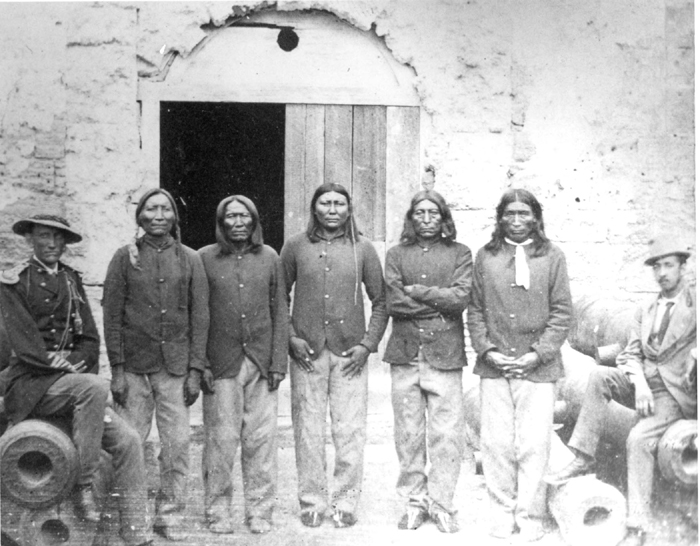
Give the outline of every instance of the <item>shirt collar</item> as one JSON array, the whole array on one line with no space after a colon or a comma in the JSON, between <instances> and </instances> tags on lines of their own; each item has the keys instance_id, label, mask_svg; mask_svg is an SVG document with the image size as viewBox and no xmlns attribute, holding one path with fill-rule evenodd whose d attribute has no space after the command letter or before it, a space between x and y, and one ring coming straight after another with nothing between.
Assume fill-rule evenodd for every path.
<instances>
[{"instance_id":1,"label":"shirt collar","mask_svg":"<svg viewBox=\"0 0 700 546\"><path fill-rule=\"evenodd\" d=\"M674 303L674 307L678 303L683 292L683 290L682 290L672 298L667 298L661 295L660 294L657 301L657 305L661 306L665 306L668 303Z\"/></svg>"},{"instance_id":2,"label":"shirt collar","mask_svg":"<svg viewBox=\"0 0 700 546\"><path fill-rule=\"evenodd\" d=\"M532 243L534 241L530 238L526 240L521 243L517 243L505 237L504 238L505 242L511 245L516 246L526 246Z\"/></svg>"},{"instance_id":3,"label":"shirt collar","mask_svg":"<svg viewBox=\"0 0 700 546\"><path fill-rule=\"evenodd\" d=\"M55 263L53 267L51 267L47 265L40 260L34 254L33 259L42 269L43 269L48 273L52 275L57 275L59 270L58 263L58 262Z\"/></svg>"},{"instance_id":4,"label":"shirt collar","mask_svg":"<svg viewBox=\"0 0 700 546\"><path fill-rule=\"evenodd\" d=\"M318 229L315 230L315 235L319 238L327 241L345 237L345 231L344 229L340 230L334 235L330 237L327 237L323 231Z\"/></svg>"},{"instance_id":5,"label":"shirt collar","mask_svg":"<svg viewBox=\"0 0 700 546\"><path fill-rule=\"evenodd\" d=\"M153 248L160 249L168 248L172 245L174 241L173 237L169 235L163 240L156 239L152 237L147 234L143 235L143 241Z\"/></svg>"}]
</instances>

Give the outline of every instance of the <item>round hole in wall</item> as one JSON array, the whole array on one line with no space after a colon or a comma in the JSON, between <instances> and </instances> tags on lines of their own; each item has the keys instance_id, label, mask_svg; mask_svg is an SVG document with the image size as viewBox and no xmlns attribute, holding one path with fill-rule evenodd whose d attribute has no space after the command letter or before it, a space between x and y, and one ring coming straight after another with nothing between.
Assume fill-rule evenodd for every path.
<instances>
[{"instance_id":1,"label":"round hole in wall","mask_svg":"<svg viewBox=\"0 0 700 546\"><path fill-rule=\"evenodd\" d=\"M281 29L278 35L277 42L281 49L287 52L294 50L298 46L299 38L292 28L286 27Z\"/></svg>"}]
</instances>

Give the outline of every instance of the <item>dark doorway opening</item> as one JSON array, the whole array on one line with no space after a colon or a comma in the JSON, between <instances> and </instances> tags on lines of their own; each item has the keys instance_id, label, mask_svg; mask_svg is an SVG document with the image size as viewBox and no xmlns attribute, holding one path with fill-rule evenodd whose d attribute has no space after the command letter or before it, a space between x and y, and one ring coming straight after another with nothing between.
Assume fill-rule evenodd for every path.
<instances>
[{"instance_id":1,"label":"dark doorway opening","mask_svg":"<svg viewBox=\"0 0 700 546\"><path fill-rule=\"evenodd\" d=\"M178 204L183 244L196 249L215 242L215 214L218 203L228 195L241 194L253 200L259 210L265 243L280 251L284 235L284 150L285 104L174 102L162 102L160 112L161 145L160 154L161 187L171 192Z\"/></svg>"}]
</instances>

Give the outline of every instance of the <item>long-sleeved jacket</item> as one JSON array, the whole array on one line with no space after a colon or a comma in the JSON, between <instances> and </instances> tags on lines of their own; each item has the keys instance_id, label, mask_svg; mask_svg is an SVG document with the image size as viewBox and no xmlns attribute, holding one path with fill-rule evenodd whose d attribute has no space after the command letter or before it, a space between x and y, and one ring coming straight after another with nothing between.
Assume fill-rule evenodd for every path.
<instances>
[{"instance_id":1,"label":"long-sleeved jacket","mask_svg":"<svg viewBox=\"0 0 700 546\"><path fill-rule=\"evenodd\" d=\"M528 290L515 284L515 246L506 245L495 254L482 247L476 255L472 288L468 310L468 326L472 345L478 356L474 373L483 377L494 378L502 375L498 369L484 361L485 352L493 349L507 356L519 357L533 350L539 355L540 364L527 377L534 382L553 382L564 375L560 348L566 339L572 315L572 305L565 256L558 247L550 243L546 253L538 258L534 256L534 245L528 245L524 247L530 272L530 286Z\"/></svg>"},{"instance_id":2,"label":"long-sleeved jacket","mask_svg":"<svg viewBox=\"0 0 700 546\"><path fill-rule=\"evenodd\" d=\"M288 327L288 311L283 269L280 259L274 249L265 245L255 253L249 250L239 254L222 255L218 243L201 248L199 252L209 283L209 294L210 324L207 348L207 358L216 379L236 377L239 372L245 355L259 367L263 378L270 372L287 373Z\"/></svg>"},{"instance_id":3,"label":"long-sleeved jacket","mask_svg":"<svg viewBox=\"0 0 700 546\"><path fill-rule=\"evenodd\" d=\"M0 306L13 355L10 360L5 401L9 419L15 424L27 417L52 384L66 372L51 367L49 352L61 351L65 359L73 365L84 361L87 373L97 373L99 356L99 337L79 273L59 261L57 275L50 274L33 259L18 270L4 272L0 279Z\"/></svg>"},{"instance_id":4,"label":"long-sleeved jacket","mask_svg":"<svg viewBox=\"0 0 700 546\"><path fill-rule=\"evenodd\" d=\"M407 364L414 360L420 348L430 365L440 369L455 369L468 365L465 353L463 312L467 306L472 277L472 258L469 248L459 243L447 244L441 241L425 248L417 244L395 246L388 251L386 261L387 311L393 320L392 333L383 359L392 364ZM413 285L410 295L405 294L403 287Z\"/></svg>"},{"instance_id":5,"label":"long-sleeved jacket","mask_svg":"<svg viewBox=\"0 0 700 546\"><path fill-rule=\"evenodd\" d=\"M697 346L697 310L694 290L685 286L670 321L661 345L657 347L648 342L653 328L656 309L656 299L640 307L635 316L635 324L631 331L627 347L617 356L616 363L619 369L631 375L642 374L646 377L650 377L658 371L669 392L679 404L685 417L689 419L695 419L697 415L697 393L695 388L688 389L683 383L683 377L690 360L695 358L690 352Z\"/></svg>"},{"instance_id":6,"label":"long-sleeved jacket","mask_svg":"<svg viewBox=\"0 0 700 546\"><path fill-rule=\"evenodd\" d=\"M208 284L202 264L197 252L181 244L186 266L184 291L181 282L182 276L180 263L174 240L170 238L160 249L145 236L139 248L140 270L131 264L128 245L117 250L109 266L105 281L103 301L105 342L111 366L124 364L126 371L143 374L157 372L164 366L173 375L183 375L191 368L204 370L206 345L209 325Z\"/></svg>"},{"instance_id":7,"label":"long-sleeved jacket","mask_svg":"<svg viewBox=\"0 0 700 546\"><path fill-rule=\"evenodd\" d=\"M380 260L371 242L362 236L355 244L342 235L329 240L310 241L305 233L300 233L287 241L280 254L284 268L287 294L294 288L294 298L290 333L307 341L317 356L326 344L333 353L338 355L356 345L362 344L371 352L375 352L386 328L388 320L385 303L385 288ZM362 290L363 282L372 305L372 311L368 326L366 328Z\"/></svg>"}]
</instances>

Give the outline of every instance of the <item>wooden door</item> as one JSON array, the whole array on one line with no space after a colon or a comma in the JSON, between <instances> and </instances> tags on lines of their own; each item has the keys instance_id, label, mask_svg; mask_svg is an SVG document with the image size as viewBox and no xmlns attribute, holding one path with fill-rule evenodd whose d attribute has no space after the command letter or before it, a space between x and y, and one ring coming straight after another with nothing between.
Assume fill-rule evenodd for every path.
<instances>
[{"instance_id":1,"label":"wooden door","mask_svg":"<svg viewBox=\"0 0 700 546\"><path fill-rule=\"evenodd\" d=\"M356 220L362 233L374 242L383 260L386 243L392 244L398 241L403 221L403 214L411 196L420 187L419 154L419 107L290 104L286 109L285 152L285 239L305 229L308 221L310 200L315 188L325 182L335 182L344 185L352 195Z\"/></svg>"},{"instance_id":2,"label":"wooden door","mask_svg":"<svg viewBox=\"0 0 700 546\"><path fill-rule=\"evenodd\" d=\"M419 127L420 117L419 107L326 105L301 105L293 104L286 107L285 153L285 238L305 230L309 219L311 198L316 188L324 182L336 182L346 187L352 196L355 216L360 231L373 242L383 264L387 249L398 242L403 225L403 217L411 197L420 187ZM389 334L389 329L380 345L378 355L371 355L370 367L379 368ZM365 315L368 319L372 309L365 297Z\"/></svg>"}]
</instances>

